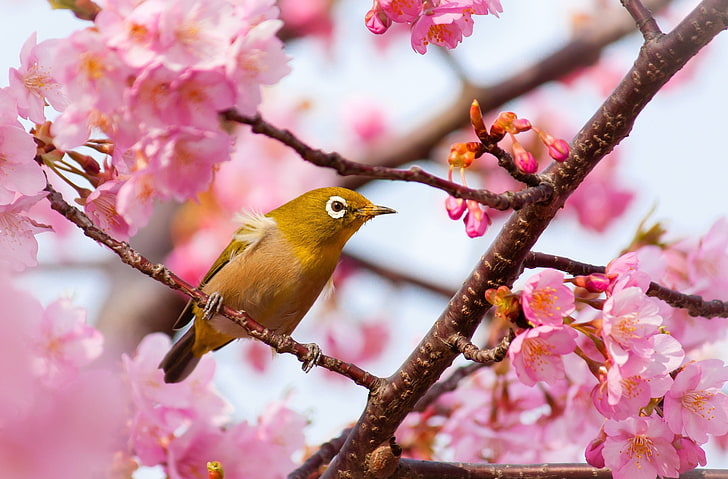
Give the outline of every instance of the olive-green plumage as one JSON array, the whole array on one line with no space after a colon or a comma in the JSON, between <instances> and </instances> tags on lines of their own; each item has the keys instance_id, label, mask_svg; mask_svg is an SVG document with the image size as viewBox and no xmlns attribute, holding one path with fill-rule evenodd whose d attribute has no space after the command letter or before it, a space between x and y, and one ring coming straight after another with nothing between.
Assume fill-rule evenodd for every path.
<instances>
[{"instance_id":1,"label":"olive-green plumage","mask_svg":"<svg viewBox=\"0 0 728 479\"><path fill-rule=\"evenodd\" d=\"M291 334L330 279L345 244L366 221L380 214L395 213L392 209L374 205L359 193L344 188L330 187L310 191L264 215L249 215L200 283L200 288L207 294L219 293L224 304L234 309L244 311L265 327L282 334ZM218 349L234 339L247 336L244 329L221 315L205 318L202 309L190 301L180 315L175 327L181 327L194 320L193 325L171 349L159 365L165 372L165 382L180 382L190 374L203 354Z\"/></svg>"}]
</instances>

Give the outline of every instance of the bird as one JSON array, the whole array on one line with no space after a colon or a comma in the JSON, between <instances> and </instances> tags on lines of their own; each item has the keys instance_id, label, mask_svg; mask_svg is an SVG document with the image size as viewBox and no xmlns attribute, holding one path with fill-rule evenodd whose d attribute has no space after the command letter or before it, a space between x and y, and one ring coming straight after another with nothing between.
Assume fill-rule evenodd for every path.
<instances>
[{"instance_id":1,"label":"bird","mask_svg":"<svg viewBox=\"0 0 728 479\"><path fill-rule=\"evenodd\" d=\"M204 308L190 300L182 311L174 327L179 330L192 321L191 326L171 348L159 364L166 383L178 383L188 377L204 354L219 349L235 339L249 336L243 327L217 313L221 304L246 313L253 319L274 332L290 335L330 281L345 244L360 227L375 216L397 212L390 208L374 204L358 192L342 187L326 187L309 191L266 214L246 213L239 218L241 225L197 287L210 296Z\"/></svg>"}]
</instances>

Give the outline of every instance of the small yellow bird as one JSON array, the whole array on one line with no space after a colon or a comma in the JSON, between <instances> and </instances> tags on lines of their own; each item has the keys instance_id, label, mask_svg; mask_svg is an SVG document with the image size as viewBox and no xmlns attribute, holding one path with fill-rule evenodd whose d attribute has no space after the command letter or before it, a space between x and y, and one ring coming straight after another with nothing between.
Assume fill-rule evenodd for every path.
<instances>
[{"instance_id":1,"label":"small yellow bird","mask_svg":"<svg viewBox=\"0 0 728 479\"><path fill-rule=\"evenodd\" d=\"M243 217L241 226L200 283L201 290L211 296L204 309L189 301L174 326L179 328L194 320L193 326L174 344L158 366L165 371L164 382L175 383L184 380L192 371L203 354L220 348L235 339L248 336L243 328L216 312L222 302L233 309L242 310L267 328L282 334L290 335L329 281L345 244L364 223L377 215L395 213L393 209L375 205L359 193L345 188L330 187L311 190L264 215L253 214Z\"/></svg>"}]
</instances>

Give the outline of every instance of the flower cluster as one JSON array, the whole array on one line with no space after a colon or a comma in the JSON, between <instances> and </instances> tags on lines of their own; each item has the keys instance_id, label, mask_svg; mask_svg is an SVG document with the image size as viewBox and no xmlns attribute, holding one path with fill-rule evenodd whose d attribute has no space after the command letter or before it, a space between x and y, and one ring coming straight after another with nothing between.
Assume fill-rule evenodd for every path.
<instances>
[{"instance_id":1,"label":"flower cluster","mask_svg":"<svg viewBox=\"0 0 728 479\"><path fill-rule=\"evenodd\" d=\"M535 127L528 119L522 118L518 118L516 114L512 112L501 112L490 128L489 137L500 140L507 134L511 140L511 148L515 164L520 171L527 174L531 174L536 173L538 166L533 154L521 145L516 138L517 134L532 130L538 134L540 140L547 148L549 156L560 163L568 159L569 151L568 143L562 139L558 139L547 133ZM484 133L476 130L479 136Z\"/></svg>"},{"instance_id":2,"label":"flower cluster","mask_svg":"<svg viewBox=\"0 0 728 479\"><path fill-rule=\"evenodd\" d=\"M231 422L231 408L212 386L214 359L204 358L189 380L178 384L165 384L158 364L164 351L170 347L169 337L159 333L147 336L140 344L135 355L123 357L123 372L115 362L103 358L104 339L99 331L87 324L85 311L64 297L44 307L29 294L16 288L7 275L0 275L0 296L7 316L0 339L0 387L13 393L0 396L0 420L3 430L0 440L0 450L13 451L13 455L0 455L0 477L57 477L60 470L64 477L130 477L140 466L161 466L169 478L205 477L205 461L218 460L232 477L278 478L294 468L292 454L303 447L305 418L281 403L272 403L257 423Z\"/></svg>"},{"instance_id":3,"label":"flower cluster","mask_svg":"<svg viewBox=\"0 0 728 479\"><path fill-rule=\"evenodd\" d=\"M473 29L473 15L483 15L492 14L496 16L503 11L499 0L374 0L372 8L368 11L365 17L366 26L374 34L384 34L394 22L410 25L411 29L411 44L413 49L421 54L426 53L428 45L432 44L452 49L461 42L463 37L471 36Z\"/></svg>"},{"instance_id":4,"label":"flower cluster","mask_svg":"<svg viewBox=\"0 0 728 479\"><path fill-rule=\"evenodd\" d=\"M133 411L131 420L130 443L131 452L143 466L163 465L168 477L175 479L190 477L205 477L209 466L214 470L222 469L231 477L280 478L295 467L291 455L302 447L304 440L303 431L306 421L304 417L292 411L284 403L273 403L255 425L247 422L230 423L231 408L213 387L212 381L216 365L212 358L205 357L187 380L176 384L165 384L162 371L157 368L163 354L170 346L170 339L164 334L152 334L143 339L133 357L124 356L124 368L130 386ZM217 464L205 465L213 459Z\"/></svg>"},{"instance_id":5,"label":"flower cluster","mask_svg":"<svg viewBox=\"0 0 728 479\"><path fill-rule=\"evenodd\" d=\"M10 70L10 89L0 95L0 125L19 115L37 124L35 136L40 146L38 153L45 164L75 188L87 213L104 229L119 237L128 237L149 218L155 199L185 200L208 188L216 165L229 159L233 140L218 119L219 112L233 108L245 114L254 114L261 100L261 85L273 84L289 72L288 60L276 35L282 24L272 0L241 2L229 0L185 0L171 4L162 0L109 0L89 28L74 32L66 39L37 42L33 34L22 49L20 67ZM29 194L28 189L38 189L39 168L31 161L36 152L33 140L9 124L7 134L14 162L35 170L24 184L3 183L0 189ZM73 150L83 145L109 156L102 166L93 158ZM60 113L51 125L47 123L46 104ZM92 189L74 183L77 177L85 179ZM104 139L89 139L102 133Z\"/></svg>"},{"instance_id":6,"label":"flower cluster","mask_svg":"<svg viewBox=\"0 0 728 479\"><path fill-rule=\"evenodd\" d=\"M0 337L0 386L5 393L0 396L0 422L3 431L0 437L0 477L57 477L60 471L66 477L103 477L118 450L124 447L127 395L117 373L100 359L104 340L100 333L86 323L86 312L65 298L58 299L43 307L37 299L14 286L8 274L0 274L0 300L3 304L3 333Z\"/></svg>"},{"instance_id":7,"label":"flower cluster","mask_svg":"<svg viewBox=\"0 0 728 479\"><path fill-rule=\"evenodd\" d=\"M564 140L555 138L551 135L534 127L530 121L524 118L520 119L512 112L501 112L490 128L485 125L478 101L474 100L471 105L470 112L471 125L481 142L454 143L451 147L448 157L449 170L448 178L452 183L454 169L459 169L462 185L467 186L464 170L471 166L474 160L480 157L487 151L487 145L495 144L501 140L508 134L512 142L513 158L519 172L531 174L536 172L538 165L532 153L526 150L516 139L516 134L531 130L535 131L553 159L560 162L565 161L569 154L568 144ZM466 227L466 233L471 237L478 237L483 235L491 221L486 209L473 200L466 200L450 196L446 200L445 206L450 218L456 220L463 217Z\"/></svg>"},{"instance_id":8,"label":"flower cluster","mask_svg":"<svg viewBox=\"0 0 728 479\"><path fill-rule=\"evenodd\" d=\"M610 263L605 272L566 280L562 272L547 269L531 277L519 293L510 293L505 287L490 291L487 297L500 311L500 318L515 318L513 298L518 298L527 326L520 329L507 354L521 384L532 386L539 382L556 386L569 379L565 371L565 363L580 357L596 381L590 392L591 404L605 420L597 436L586 449L587 460L594 466L611 468L615 478L674 477L705 462L705 454L700 446L706 442L709 434L720 435L728 433L728 397L720 390L728 378L728 368L719 360L686 361L686 352L679 340L665 329L672 310L658 300L645 295L650 284L650 276L639 269L638 253L628 253ZM578 295L566 285L567 281L576 284Z\"/></svg>"}]
</instances>

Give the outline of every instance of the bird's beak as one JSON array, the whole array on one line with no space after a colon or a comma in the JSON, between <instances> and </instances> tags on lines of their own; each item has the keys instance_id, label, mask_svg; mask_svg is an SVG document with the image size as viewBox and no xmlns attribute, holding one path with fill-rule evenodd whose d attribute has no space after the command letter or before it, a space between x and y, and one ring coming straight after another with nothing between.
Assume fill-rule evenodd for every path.
<instances>
[{"instance_id":1,"label":"bird's beak","mask_svg":"<svg viewBox=\"0 0 728 479\"><path fill-rule=\"evenodd\" d=\"M357 215L369 219L379 215L396 213L395 210L384 206L380 206L372 204L370 204L355 210Z\"/></svg>"}]
</instances>

